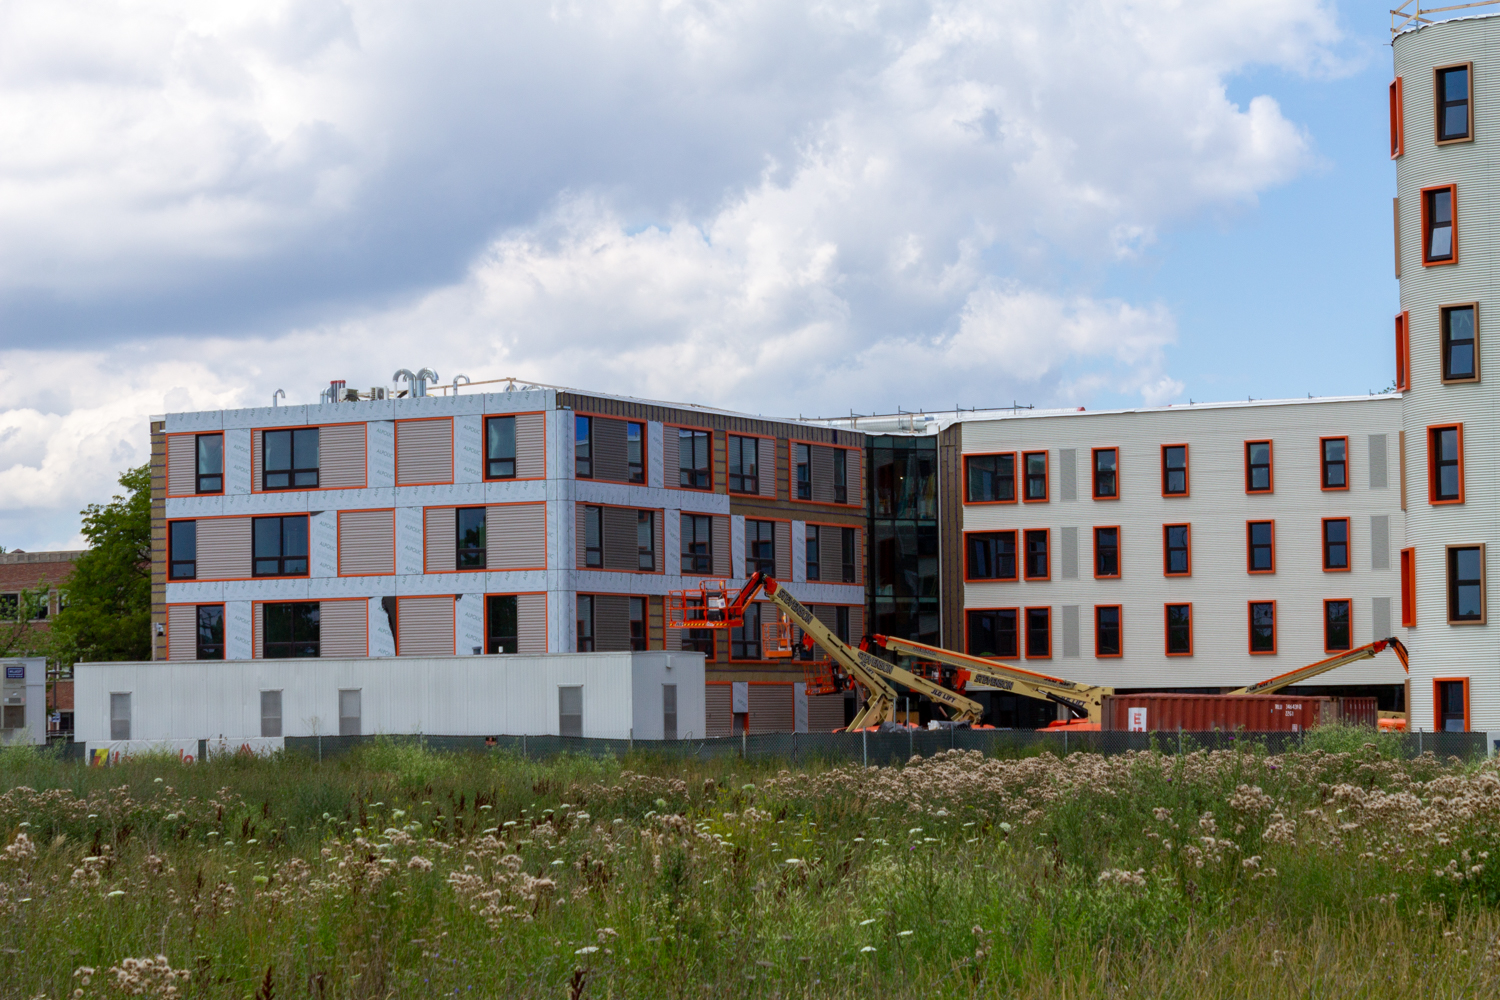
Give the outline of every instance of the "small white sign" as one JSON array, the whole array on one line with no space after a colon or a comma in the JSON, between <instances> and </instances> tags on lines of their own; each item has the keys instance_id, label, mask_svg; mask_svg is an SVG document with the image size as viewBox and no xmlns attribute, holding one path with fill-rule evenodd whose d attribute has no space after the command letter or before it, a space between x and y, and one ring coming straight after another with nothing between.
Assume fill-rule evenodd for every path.
<instances>
[{"instance_id":1,"label":"small white sign","mask_svg":"<svg viewBox=\"0 0 1500 1000\"><path fill-rule=\"evenodd\" d=\"M1147 708L1143 707L1132 707L1128 709L1128 731L1133 732L1147 732Z\"/></svg>"}]
</instances>

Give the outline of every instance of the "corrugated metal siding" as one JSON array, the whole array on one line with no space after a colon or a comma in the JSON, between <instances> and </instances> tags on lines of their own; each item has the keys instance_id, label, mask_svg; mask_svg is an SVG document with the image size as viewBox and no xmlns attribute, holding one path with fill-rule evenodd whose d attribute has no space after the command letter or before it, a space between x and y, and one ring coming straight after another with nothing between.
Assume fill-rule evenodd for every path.
<instances>
[{"instance_id":1,"label":"corrugated metal siding","mask_svg":"<svg viewBox=\"0 0 1500 1000\"><path fill-rule=\"evenodd\" d=\"M1079 529L1075 526L1063 526L1060 532L1060 549L1061 579L1077 579L1079 574Z\"/></svg>"},{"instance_id":2,"label":"corrugated metal siding","mask_svg":"<svg viewBox=\"0 0 1500 1000\"><path fill-rule=\"evenodd\" d=\"M865 495L862 471L862 462L863 450L858 448L847 451L847 466L846 471L848 487L848 499L851 504L864 505L865 501Z\"/></svg>"},{"instance_id":3,"label":"corrugated metal siding","mask_svg":"<svg viewBox=\"0 0 1500 1000\"><path fill-rule=\"evenodd\" d=\"M624 652L630 649L629 597L625 595L598 594L593 596L594 607L595 652Z\"/></svg>"},{"instance_id":4,"label":"corrugated metal siding","mask_svg":"<svg viewBox=\"0 0 1500 1000\"><path fill-rule=\"evenodd\" d=\"M1060 500L1065 501L1077 501L1077 449L1058 449L1058 476Z\"/></svg>"},{"instance_id":5,"label":"corrugated metal siding","mask_svg":"<svg viewBox=\"0 0 1500 1000\"><path fill-rule=\"evenodd\" d=\"M705 737L726 737L732 734L733 724L731 708L731 686L726 683L705 684Z\"/></svg>"},{"instance_id":6,"label":"corrugated metal siding","mask_svg":"<svg viewBox=\"0 0 1500 1000\"><path fill-rule=\"evenodd\" d=\"M396 482L397 486L436 483L451 483L453 479L453 423L451 417L438 419L404 420L396 422L396 439L397 457Z\"/></svg>"},{"instance_id":7,"label":"corrugated metal siding","mask_svg":"<svg viewBox=\"0 0 1500 1000\"><path fill-rule=\"evenodd\" d=\"M615 570L635 570L639 568L637 535L638 511L630 508L606 507L603 511L603 524L604 568Z\"/></svg>"},{"instance_id":8,"label":"corrugated metal siding","mask_svg":"<svg viewBox=\"0 0 1500 1000\"><path fill-rule=\"evenodd\" d=\"M845 726L844 696L840 694L813 696L808 698L808 733L825 733L840 730Z\"/></svg>"},{"instance_id":9,"label":"corrugated metal siding","mask_svg":"<svg viewBox=\"0 0 1500 1000\"><path fill-rule=\"evenodd\" d=\"M545 414L541 413L517 414L515 418L516 440L516 478L543 478L546 474L545 459L546 451L545 428Z\"/></svg>"},{"instance_id":10,"label":"corrugated metal siding","mask_svg":"<svg viewBox=\"0 0 1500 1000\"><path fill-rule=\"evenodd\" d=\"M628 465L626 451L626 421L594 416L592 420L593 442L593 470L595 478L622 482L628 480Z\"/></svg>"},{"instance_id":11,"label":"corrugated metal siding","mask_svg":"<svg viewBox=\"0 0 1500 1000\"><path fill-rule=\"evenodd\" d=\"M394 536L395 526L395 513L392 509L338 512L338 551L339 571L341 575L391 574L395 572Z\"/></svg>"},{"instance_id":12,"label":"corrugated metal siding","mask_svg":"<svg viewBox=\"0 0 1500 1000\"><path fill-rule=\"evenodd\" d=\"M546 564L546 505L542 503L489 506L486 511L487 568L491 570L528 569L543 568Z\"/></svg>"},{"instance_id":13,"label":"corrugated metal siding","mask_svg":"<svg viewBox=\"0 0 1500 1000\"><path fill-rule=\"evenodd\" d=\"M1387 597L1374 597L1372 601L1372 634L1377 637L1382 638L1388 637L1394 634L1391 630L1391 599Z\"/></svg>"},{"instance_id":14,"label":"corrugated metal siding","mask_svg":"<svg viewBox=\"0 0 1500 1000\"><path fill-rule=\"evenodd\" d=\"M791 522L777 521L774 524L774 556L776 568L776 575L782 579L790 579L792 565L791 542Z\"/></svg>"},{"instance_id":15,"label":"corrugated metal siding","mask_svg":"<svg viewBox=\"0 0 1500 1000\"><path fill-rule=\"evenodd\" d=\"M319 486L326 488L363 488L366 483L366 422L322 427L319 433Z\"/></svg>"},{"instance_id":16,"label":"corrugated metal siding","mask_svg":"<svg viewBox=\"0 0 1500 1000\"><path fill-rule=\"evenodd\" d=\"M452 656L455 650L455 602L452 596L404 597L398 599L398 656Z\"/></svg>"},{"instance_id":17,"label":"corrugated metal siding","mask_svg":"<svg viewBox=\"0 0 1500 1000\"><path fill-rule=\"evenodd\" d=\"M588 505L575 504L575 566L579 569L587 569L587 551L586 547L587 537L587 521Z\"/></svg>"},{"instance_id":18,"label":"corrugated metal siding","mask_svg":"<svg viewBox=\"0 0 1500 1000\"><path fill-rule=\"evenodd\" d=\"M777 464L777 442L773 439L756 438L758 492L761 497L775 498L776 494L778 469Z\"/></svg>"},{"instance_id":19,"label":"corrugated metal siding","mask_svg":"<svg viewBox=\"0 0 1500 1000\"><path fill-rule=\"evenodd\" d=\"M368 643L368 601L363 599L321 601L319 611L319 656L323 658L346 657L363 657L367 655Z\"/></svg>"},{"instance_id":20,"label":"corrugated metal siding","mask_svg":"<svg viewBox=\"0 0 1500 1000\"><path fill-rule=\"evenodd\" d=\"M1078 605L1063 605L1062 610L1062 618L1063 658L1078 658L1080 654L1080 610Z\"/></svg>"},{"instance_id":21,"label":"corrugated metal siding","mask_svg":"<svg viewBox=\"0 0 1500 1000\"><path fill-rule=\"evenodd\" d=\"M176 434L167 437L167 480L168 494L176 496L195 494L197 482L196 471L196 434Z\"/></svg>"},{"instance_id":22,"label":"corrugated metal siding","mask_svg":"<svg viewBox=\"0 0 1500 1000\"><path fill-rule=\"evenodd\" d=\"M680 461L680 451L678 433L678 428L671 426L663 426L663 467L664 485L668 488L675 488L681 485Z\"/></svg>"},{"instance_id":23,"label":"corrugated metal siding","mask_svg":"<svg viewBox=\"0 0 1500 1000\"><path fill-rule=\"evenodd\" d=\"M655 567L656 572L665 573L669 566L673 567L674 576L680 566L680 556L676 554L668 554L665 550L664 520L667 515L665 511L655 511L653 519Z\"/></svg>"},{"instance_id":24,"label":"corrugated metal siding","mask_svg":"<svg viewBox=\"0 0 1500 1000\"><path fill-rule=\"evenodd\" d=\"M517 613L518 625L517 648L518 654L538 654L547 652L547 595L543 593L517 594Z\"/></svg>"},{"instance_id":25,"label":"corrugated metal siding","mask_svg":"<svg viewBox=\"0 0 1500 1000\"><path fill-rule=\"evenodd\" d=\"M1390 570L1389 540L1390 536L1390 515L1371 515L1371 540L1370 547L1372 570Z\"/></svg>"},{"instance_id":26,"label":"corrugated metal siding","mask_svg":"<svg viewBox=\"0 0 1500 1000\"><path fill-rule=\"evenodd\" d=\"M729 579L733 574L731 567L730 518L722 516L713 516L712 521L712 550L711 555L714 576Z\"/></svg>"},{"instance_id":27,"label":"corrugated metal siding","mask_svg":"<svg viewBox=\"0 0 1500 1000\"><path fill-rule=\"evenodd\" d=\"M1388 451L1386 434L1369 434L1368 438L1369 466L1369 484L1372 489L1382 489L1387 487L1387 465Z\"/></svg>"},{"instance_id":28,"label":"corrugated metal siding","mask_svg":"<svg viewBox=\"0 0 1500 1000\"><path fill-rule=\"evenodd\" d=\"M793 732L794 728L794 701L791 684L756 683L749 686L749 733Z\"/></svg>"},{"instance_id":29,"label":"corrugated metal siding","mask_svg":"<svg viewBox=\"0 0 1500 1000\"><path fill-rule=\"evenodd\" d=\"M819 571L821 582L842 583L842 545L841 534L842 530L838 525L819 525L819 535L818 544L820 560Z\"/></svg>"},{"instance_id":30,"label":"corrugated metal siding","mask_svg":"<svg viewBox=\"0 0 1500 1000\"><path fill-rule=\"evenodd\" d=\"M429 508L424 511L424 572L430 573L456 570L456 509L451 507L437 508Z\"/></svg>"},{"instance_id":31,"label":"corrugated metal siding","mask_svg":"<svg viewBox=\"0 0 1500 1000\"><path fill-rule=\"evenodd\" d=\"M865 533L864 529L856 528L855 533L855 583L862 586L865 582L865 567L866 563L865 542Z\"/></svg>"},{"instance_id":32,"label":"corrugated metal siding","mask_svg":"<svg viewBox=\"0 0 1500 1000\"><path fill-rule=\"evenodd\" d=\"M810 447L811 455L811 492L813 501L829 503L834 502L833 449L815 445Z\"/></svg>"},{"instance_id":33,"label":"corrugated metal siding","mask_svg":"<svg viewBox=\"0 0 1500 1000\"><path fill-rule=\"evenodd\" d=\"M251 537L251 518L247 517L201 519L197 523L197 579L201 581L215 579L242 579L251 577L252 546Z\"/></svg>"},{"instance_id":34,"label":"corrugated metal siding","mask_svg":"<svg viewBox=\"0 0 1500 1000\"><path fill-rule=\"evenodd\" d=\"M262 460L263 430L252 430L251 435L251 492L262 492L263 481L262 476Z\"/></svg>"},{"instance_id":35,"label":"corrugated metal siding","mask_svg":"<svg viewBox=\"0 0 1500 1000\"><path fill-rule=\"evenodd\" d=\"M169 660L196 660L196 635L197 605L174 605L167 608L168 646Z\"/></svg>"},{"instance_id":36,"label":"corrugated metal siding","mask_svg":"<svg viewBox=\"0 0 1500 1000\"><path fill-rule=\"evenodd\" d=\"M851 641L856 645L866 635L865 622L865 608L861 606L852 606L850 610L850 631Z\"/></svg>"}]
</instances>

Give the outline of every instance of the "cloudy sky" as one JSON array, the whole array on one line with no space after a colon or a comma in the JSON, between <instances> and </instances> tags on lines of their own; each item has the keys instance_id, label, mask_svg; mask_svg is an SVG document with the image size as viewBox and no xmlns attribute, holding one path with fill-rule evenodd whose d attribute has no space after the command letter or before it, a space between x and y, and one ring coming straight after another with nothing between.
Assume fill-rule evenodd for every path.
<instances>
[{"instance_id":1,"label":"cloudy sky","mask_svg":"<svg viewBox=\"0 0 1500 1000\"><path fill-rule=\"evenodd\" d=\"M119 471L146 460L149 413L268 403L275 388L308 403L332 377L370 387L403 366L480 379L506 376L784 415L1025 403L1102 407L1210 399L1362 393L1391 383L1389 203L1395 172L1383 154L1388 30L1375 8L1330 0L629 0L411 3L308 0L238 4L10 0L0 6L0 546L33 549L78 545L78 508L108 496Z\"/></svg>"}]
</instances>

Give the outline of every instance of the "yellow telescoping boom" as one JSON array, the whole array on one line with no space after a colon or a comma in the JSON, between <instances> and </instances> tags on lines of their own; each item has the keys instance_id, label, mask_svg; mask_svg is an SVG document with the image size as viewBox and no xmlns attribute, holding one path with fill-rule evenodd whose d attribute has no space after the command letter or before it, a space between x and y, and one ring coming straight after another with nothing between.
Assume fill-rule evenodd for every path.
<instances>
[{"instance_id":1,"label":"yellow telescoping boom","mask_svg":"<svg viewBox=\"0 0 1500 1000\"><path fill-rule=\"evenodd\" d=\"M1409 673L1408 651L1399 639L1392 637L1367 644L1239 689L1229 693L1239 695L1272 694L1292 685L1305 682L1321 674L1350 663L1372 658L1389 647L1395 652L1404 669Z\"/></svg>"},{"instance_id":2,"label":"yellow telescoping boom","mask_svg":"<svg viewBox=\"0 0 1500 1000\"><path fill-rule=\"evenodd\" d=\"M1083 684L1022 669L999 661L955 652L915 641L874 634L871 639L875 644L904 656L943 663L967 673L966 681L1007 692L1063 704L1076 714L1096 724L1102 721L1103 699L1114 693L1114 688Z\"/></svg>"}]
</instances>

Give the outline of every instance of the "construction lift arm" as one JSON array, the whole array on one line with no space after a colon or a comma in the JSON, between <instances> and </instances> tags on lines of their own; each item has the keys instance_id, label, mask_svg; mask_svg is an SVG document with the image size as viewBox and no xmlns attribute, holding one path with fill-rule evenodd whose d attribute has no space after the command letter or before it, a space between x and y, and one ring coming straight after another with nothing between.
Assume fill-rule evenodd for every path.
<instances>
[{"instance_id":1,"label":"construction lift arm","mask_svg":"<svg viewBox=\"0 0 1500 1000\"><path fill-rule=\"evenodd\" d=\"M1398 638L1392 637L1367 644L1239 689L1229 693L1236 694L1272 694L1295 684L1303 683L1319 675L1345 665L1374 657L1389 647L1395 652L1403 668L1409 672L1408 651Z\"/></svg>"}]
</instances>

